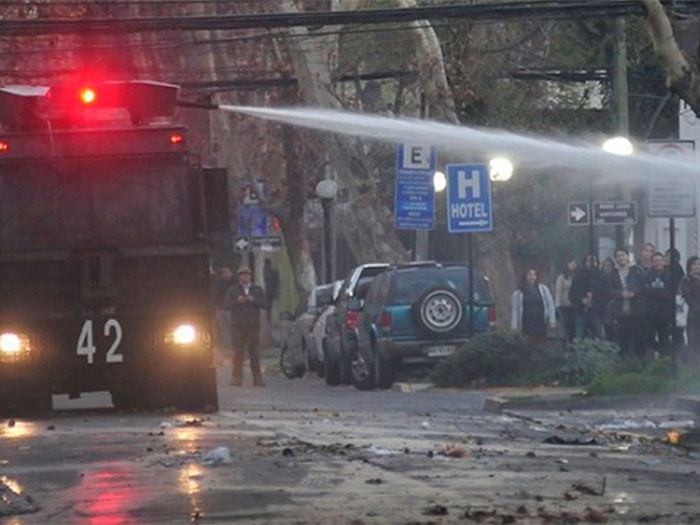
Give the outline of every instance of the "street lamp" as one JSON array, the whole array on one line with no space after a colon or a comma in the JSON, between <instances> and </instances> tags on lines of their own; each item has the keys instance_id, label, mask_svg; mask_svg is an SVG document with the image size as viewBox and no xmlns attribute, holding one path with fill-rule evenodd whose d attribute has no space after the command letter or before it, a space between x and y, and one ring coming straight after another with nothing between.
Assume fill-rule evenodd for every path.
<instances>
[{"instance_id":1,"label":"street lamp","mask_svg":"<svg viewBox=\"0 0 700 525\"><path fill-rule=\"evenodd\" d=\"M602 146L603 150L611 154L622 156L628 156L634 154L634 147L630 140L622 136L618 136L609 139L604 142Z\"/></svg>"},{"instance_id":2,"label":"street lamp","mask_svg":"<svg viewBox=\"0 0 700 525\"><path fill-rule=\"evenodd\" d=\"M495 157L490 159L488 164L489 170L489 176L492 182L503 182L507 181L512 177L514 168L512 163L508 158L502 157Z\"/></svg>"},{"instance_id":3,"label":"street lamp","mask_svg":"<svg viewBox=\"0 0 700 525\"><path fill-rule=\"evenodd\" d=\"M447 182L446 175L440 171L435 171L433 178L433 184L435 192L439 193L445 190L447 186Z\"/></svg>"},{"instance_id":4,"label":"street lamp","mask_svg":"<svg viewBox=\"0 0 700 525\"><path fill-rule=\"evenodd\" d=\"M335 227L333 204L338 192L338 186L336 182L330 179L322 179L316 186L315 191L317 196L321 201L323 212L323 246L322 255L323 265L322 278L324 282L330 283L335 279L336 271L335 265L336 261L335 252L335 237L332 233Z\"/></svg>"}]
</instances>

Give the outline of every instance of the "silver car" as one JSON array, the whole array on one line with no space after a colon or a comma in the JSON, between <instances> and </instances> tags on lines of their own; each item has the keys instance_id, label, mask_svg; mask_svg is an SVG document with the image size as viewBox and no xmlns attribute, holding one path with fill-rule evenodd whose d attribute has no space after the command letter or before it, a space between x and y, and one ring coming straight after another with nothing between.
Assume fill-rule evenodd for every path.
<instances>
[{"instance_id":1,"label":"silver car","mask_svg":"<svg viewBox=\"0 0 700 525\"><path fill-rule=\"evenodd\" d=\"M320 365L315 348L312 335L312 329L323 308L331 303L334 283L316 286L308 296L307 300L301 303L294 316L287 312L282 314L281 318L284 323L284 337L280 355L280 367L284 375L291 379L302 377L306 371L318 370Z\"/></svg>"}]
</instances>

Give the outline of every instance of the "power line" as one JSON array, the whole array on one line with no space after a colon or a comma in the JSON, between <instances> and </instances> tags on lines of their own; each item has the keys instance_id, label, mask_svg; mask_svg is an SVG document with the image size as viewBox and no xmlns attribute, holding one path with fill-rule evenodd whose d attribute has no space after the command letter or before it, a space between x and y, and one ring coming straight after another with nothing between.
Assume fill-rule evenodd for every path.
<instances>
[{"instance_id":1,"label":"power line","mask_svg":"<svg viewBox=\"0 0 700 525\"><path fill-rule=\"evenodd\" d=\"M123 18L110 18L0 20L0 33L7 35L24 35L86 33L107 34L183 30L189 31L204 30L234 30L262 28L319 27L326 25L365 24L380 24L431 19L455 19L464 18L473 20L534 19L548 19L623 16L643 13L643 7L638 0L572 0L568 1L532 1L458 5L447 5L394 9L381 9L349 11L285 13L237 15Z\"/></svg>"}]
</instances>

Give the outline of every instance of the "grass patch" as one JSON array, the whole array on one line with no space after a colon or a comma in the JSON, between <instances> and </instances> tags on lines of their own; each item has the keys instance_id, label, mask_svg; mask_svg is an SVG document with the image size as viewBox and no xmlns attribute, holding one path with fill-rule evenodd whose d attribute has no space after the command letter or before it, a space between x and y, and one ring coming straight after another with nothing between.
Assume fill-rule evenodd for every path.
<instances>
[{"instance_id":1,"label":"grass patch","mask_svg":"<svg viewBox=\"0 0 700 525\"><path fill-rule=\"evenodd\" d=\"M686 366L680 364L675 371L671 359L665 357L648 363L633 362L622 365L613 370L601 373L587 388L587 394L595 396L633 395L638 394L700 394L700 378L697 373Z\"/></svg>"}]
</instances>

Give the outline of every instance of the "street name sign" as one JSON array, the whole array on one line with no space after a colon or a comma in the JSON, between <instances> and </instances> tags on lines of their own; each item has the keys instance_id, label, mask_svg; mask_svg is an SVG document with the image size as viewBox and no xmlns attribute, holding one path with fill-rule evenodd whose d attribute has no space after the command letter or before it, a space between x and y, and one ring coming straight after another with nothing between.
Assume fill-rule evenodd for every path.
<instances>
[{"instance_id":1,"label":"street name sign","mask_svg":"<svg viewBox=\"0 0 700 525\"><path fill-rule=\"evenodd\" d=\"M272 251L280 249L282 245L282 240L280 236L266 236L262 237L255 237L251 240L253 241L253 246L261 248L265 251Z\"/></svg>"},{"instance_id":2,"label":"street name sign","mask_svg":"<svg viewBox=\"0 0 700 525\"><path fill-rule=\"evenodd\" d=\"M648 199L648 216L661 218L694 217L696 213L695 206L695 182L691 180L672 179L660 177L649 182L647 195ZM692 162L695 160L695 141L647 141L647 148L650 154L667 158L673 160Z\"/></svg>"},{"instance_id":3,"label":"street name sign","mask_svg":"<svg viewBox=\"0 0 700 525\"><path fill-rule=\"evenodd\" d=\"M588 202L569 202L567 206L568 225L589 225L590 221L590 207Z\"/></svg>"},{"instance_id":4,"label":"street name sign","mask_svg":"<svg viewBox=\"0 0 700 525\"><path fill-rule=\"evenodd\" d=\"M486 164L455 164L447 166L448 190L447 208L448 220L448 231L452 233L485 232L492 231L493 225L491 190L491 182Z\"/></svg>"},{"instance_id":5,"label":"street name sign","mask_svg":"<svg viewBox=\"0 0 700 525\"><path fill-rule=\"evenodd\" d=\"M636 202L630 201L611 201L607 202L594 202L593 207L593 225L632 225L637 223L637 207Z\"/></svg>"},{"instance_id":6,"label":"street name sign","mask_svg":"<svg viewBox=\"0 0 700 525\"><path fill-rule=\"evenodd\" d=\"M400 229L429 230L434 228L435 202L435 193L433 180L436 163L436 149L430 145L404 143L397 146L397 171L395 191L395 228Z\"/></svg>"}]
</instances>

